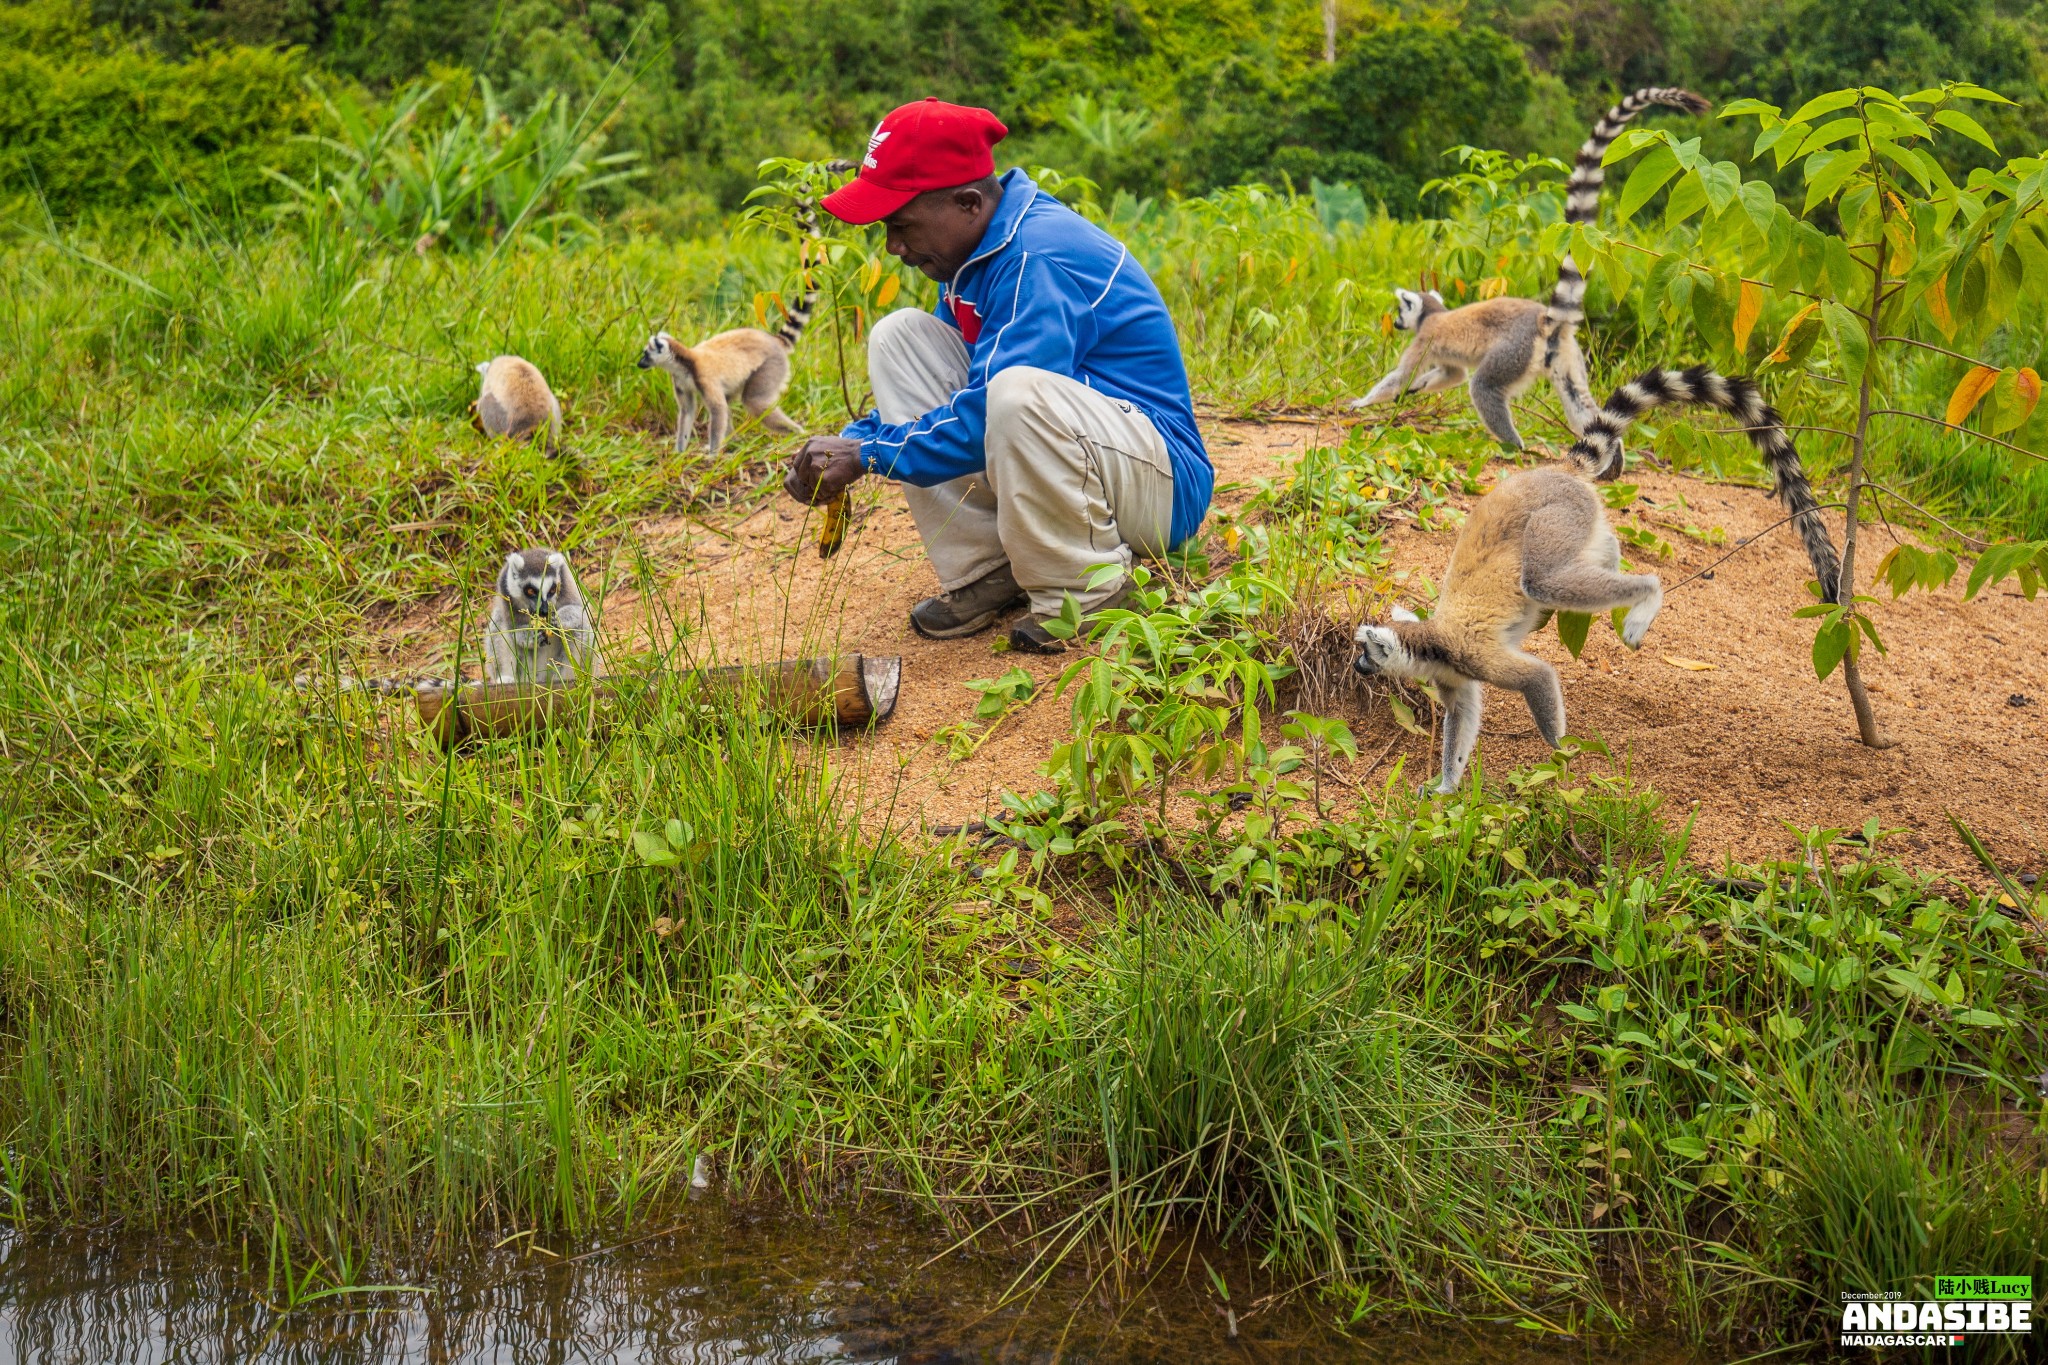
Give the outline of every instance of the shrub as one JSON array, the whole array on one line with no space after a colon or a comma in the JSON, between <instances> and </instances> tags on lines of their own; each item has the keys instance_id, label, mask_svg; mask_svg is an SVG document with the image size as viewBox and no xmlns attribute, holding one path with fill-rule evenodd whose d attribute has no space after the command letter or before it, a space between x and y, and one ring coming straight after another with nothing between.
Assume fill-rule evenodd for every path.
<instances>
[{"instance_id":1,"label":"shrub","mask_svg":"<svg viewBox=\"0 0 2048 1365\"><path fill-rule=\"evenodd\" d=\"M62 0L41 0L0 12L0 193L40 197L56 215L68 218L92 212L151 213L184 200L211 211L276 198L279 188L263 174L266 167L299 165L308 153L290 139L310 127L314 106L301 84L300 54L239 47L205 50L188 62L172 63L90 27L85 11Z\"/></svg>"}]
</instances>

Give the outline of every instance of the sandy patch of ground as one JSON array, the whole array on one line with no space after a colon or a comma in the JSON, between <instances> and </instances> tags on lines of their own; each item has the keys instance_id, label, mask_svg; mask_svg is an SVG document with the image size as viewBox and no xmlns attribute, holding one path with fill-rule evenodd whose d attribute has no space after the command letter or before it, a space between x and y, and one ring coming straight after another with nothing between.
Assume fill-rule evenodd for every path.
<instances>
[{"instance_id":1,"label":"sandy patch of ground","mask_svg":"<svg viewBox=\"0 0 2048 1365\"><path fill-rule=\"evenodd\" d=\"M1807 569L1791 530L1782 527L1670 597L1642 652L1632 655L1598 622L1582 658L1572 662L1549 631L1531 647L1560 666L1572 733L1601 735L1664 800L1668 821L1694 820L1693 857L1704 863L1786 857L1797 848L1788 826L1859 826L1869 817L1913 831L1896 851L1910 863L1982 877L1943 816L1961 813L2013 870L2041 870L2048 861L2048 810L2041 770L2048 748L2048 653L2040 645L2048 607L1995 589L1966 604L1958 588L1872 608L1891 655L1865 654L1865 672L1882 725L1898 743L1882 752L1861 747L1840 678L1817 682L1809 664L1810 627L1791 613L1806 602ZM963 641L927 642L909 630L907 610L936 587L901 499L889 485L860 485L858 523L840 556L821 562L813 548L816 520L779 497L727 522L668 515L635 528L665 578L655 594L617 588L606 599L606 633L621 644L691 622L693 655L732 663L848 649L904 657L902 699L886 726L839 740L841 765L881 817L906 828L958 823L1000 810L998 792L1040 787L1039 765L1064 732L1068 702L1048 692L1067 661L995 653L996 632ZM1644 469L1630 474L1675 554L1654 566L1672 585L1778 521L1780 509L1764 492ZM1339 422L1310 419L1269 424L1207 423L1223 508L1243 502L1253 479L1281 474L1289 457L1341 435ZM945 729L971 718L977 696L961 684L997 675L1016 663L1041 682L1041 696L964 760L948 757ZM1491 694L1480 755L1497 771L1545 756L1518 697ZM1416 777L1435 766L1428 741L1398 729L1384 706L1367 709L1352 697L1341 706L1367 758L1404 756ZM1440 576L1455 533L1394 529L1395 564ZM1724 530L1726 546L1705 546L1674 529L1686 523ZM1868 554L1882 554L1887 532L1877 527ZM1714 665L1705 671L1674 666L1667 657Z\"/></svg>"}]
</instances>

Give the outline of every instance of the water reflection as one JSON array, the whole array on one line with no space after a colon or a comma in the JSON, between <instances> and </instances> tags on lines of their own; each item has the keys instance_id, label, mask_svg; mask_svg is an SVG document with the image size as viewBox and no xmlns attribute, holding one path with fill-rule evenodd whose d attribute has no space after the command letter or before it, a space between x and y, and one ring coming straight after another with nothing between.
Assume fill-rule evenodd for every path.
<instances>
[{"instance_id":1,"label":"water reflection","mask_svg":"<svg viewBox=\"0 0 2048 1365\"><path fill-rule=\"evenodd\" d=\"M1423 1336L1375 1331L1347 1341L1302 1309L1254 1311L1240 1319L1236 1338L1197 1260L1189 1277L1175 1269L1120 1303L1078 1273L1062 1276L1030 1302L998 1306L1016 1265L991 1258L941 1255L948 1244L917 1226L887 1216L817 1219L708 1205L690 1208L686 1225L617 1249L567 1249L571 1262L509 1248L409 1278L429 1292L338 1296L286 1313L265 1301L261 1261L245 1270L239 1249L207 1245L190 1237L97 1233L30 1236L0 1232L0 1361L213 1365L217 1362L385 1362L494 1365L840 1362L964 1363L1091 1362L1097 1365L1218 1361L1398 1362L1402 1365L1678 1365L1685 1357L1669 1348L1596 1350L1497 1328L1469 1327Z\"/></svg>"}]
</instances>

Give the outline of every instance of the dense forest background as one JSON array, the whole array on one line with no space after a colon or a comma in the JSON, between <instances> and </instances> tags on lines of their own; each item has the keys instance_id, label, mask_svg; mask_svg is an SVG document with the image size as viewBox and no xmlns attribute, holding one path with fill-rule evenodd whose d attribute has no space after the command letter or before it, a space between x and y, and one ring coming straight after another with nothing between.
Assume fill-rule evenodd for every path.
<instances>
[{"instance_id":1,"label":"dense forest background","mask_svg":"<svg viewBox=\"0 0 2048 1365\"><path fill-rule=\"evenodd\" d=\"M283 191L267 170L305 168L332 118L305 78L378 100L430 79L444 110L487 92L495 109L526 111L558 91L568 107L601 106L605 149L636 152L643 174L610 187L604 209L672 229L712 220L740 204L764 155L851 154L882 111L925 93L995 108L1013 127L1010 161L1053 165L1135 194L1193 193L1250 179L1305 187L1311 179L1352 182L1397 215L1417 212L1417 192L1455 142L1566 154L1613 94L1646 83L1682 83L1718 99L1750 94L1788 105L1813 92L1861 82L1908 90L1946 78L1971 78L2022 102L1992 126L2008 154L2048 144L2041 89L2048 50L2048 0L1542 0L1475 0L1463 5L1337 3L1331 62L1323 0L534 0L39 0L0 7L0 198L48 206L58 216L277 199ZM1740 134L1717 126L1706 133L1717 156L1735 155Z\"/></svg>"}]
</instances>

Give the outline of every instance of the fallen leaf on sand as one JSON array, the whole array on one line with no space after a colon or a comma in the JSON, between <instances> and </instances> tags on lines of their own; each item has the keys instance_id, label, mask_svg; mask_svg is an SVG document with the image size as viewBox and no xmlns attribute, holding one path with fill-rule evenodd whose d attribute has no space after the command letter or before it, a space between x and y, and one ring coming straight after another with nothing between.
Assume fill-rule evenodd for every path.
<instances>
[{"instance_id":1,"label":"fallen leaf on sand","mask_svg":"<svg viewBox=\"0 0 2048 1365\"><path fill-rule=\"evenodd\" d=\"M1714 664L1678 656L1663 656L1665 662L1674 667L1689 671L1710 671L1718 667Z\"/></svg>"}]
</instances>

